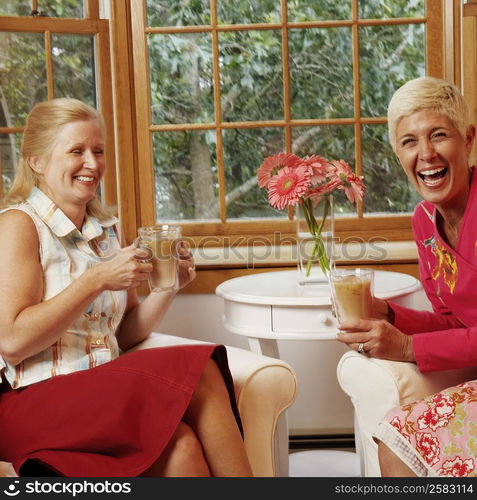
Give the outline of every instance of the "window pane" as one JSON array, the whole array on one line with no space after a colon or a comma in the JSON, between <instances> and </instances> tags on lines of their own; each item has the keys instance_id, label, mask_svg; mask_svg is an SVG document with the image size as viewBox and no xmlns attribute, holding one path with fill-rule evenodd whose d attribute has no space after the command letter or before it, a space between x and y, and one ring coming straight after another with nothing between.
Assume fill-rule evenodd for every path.
<instances>
[{"instance_id":1,"label":"window pane","mask_svg":"<svg viewBox=\"0 0 477 500\"><path fill-rule=\"evenodd\" d=\"M2 177L2 181L3 195L10 188L13 181L15 171L18 164L19 155L22 136L21 134L0 134L0 170ZM4 126L3 120L0 126Z\"/></svg>"},{"instance_id":2,"label":"window pane","mask_svg":"<svg viewBox=\"0 0 477 500\"><path fill-rule=\"evenodd\" d=\"M94 41L93 36L87 35L53 35L52 40L53 68L54 82L54 93L55 97L74 97L83 101L94 107L96 106L95 76L94 53Z\"/></svg>"},{"instance_id":3,"label":"window pane","mask_svg":"<svg viewBox=\"0 0 477 500\"><path fill-rule=\"evenodd\" d=\"M373 18L377 19L388 18L419 17L423 17L425 14L425 0L402 0L398 1L394 0L359 0L359 18Z\"/></svg>"},{"instance_id":4,"label":"window pane","mask_svg":"<svg viewBox=\"0 0 477 500\"><path fill-rule=\"evenodd\" d=\"M425 39L424 24L410 24L408 25L380 26L364 27L360 29L361 94L362 104L362 112L364 116L385 116L387 112L387 106L395 90L407 81L425 74Z\"/></svg>"},{"instance_id":5,"label":"window pane","mask_svg":"<svg viewBox=\"0 0 477 500\"><path fill-rule=\"evenodd\" d=\"M163 26L179 26L206 25L210 25L210 11L209 0L147 0L146 4L147 18L147 25L156 27Z\"/></svg>"},{"instance_id":6,"label":"window pane","mask_svg":"<svg viewBox=\"0 0 477 500\"><path fill-rule=\"evenodd\" d=\"M351 9L351 0L288 0L288 20L291 22L300 22L326 20L338 20L351 19L352 10Z\"/></svg>"},{"instance_id":7,"label":"window pane","mask_svg":"<svg viewBox=\"0 0 477 500\"><path fill-rule=\"evenodd\" d=\"M150 35L149 40L149 54L151 81L151 102L153 123L159 124L168 123L181 123L214 122L214 109L212 71L211 36L207 33L190 33L178 35Z\"/></svg>"},{"instance_id":8,"label":"window pane","mask_svg":"<svg viewBox=\"0 0 477 500\"><path fill-rule=\"evenodd\" d=\"M158 220L217 219L219 215L218 188L216 158L215 131L184 131L180 132L153 133L154 174L155 178L155 194L156 216Z\"/></svg>"},{"instance_id":9,"label":"window pane","mask_svg":"<svg viewBox=\"0 0 477 500\"><path fill-rule=\"evenodd\" d=\"M37 9L43 14L49 17L78 18L84 18L84 4L83 0L58 0L54 1L50 0L38 0L38 5Z\"/></svg>"},{"instance_id":10,"label":"window pane","mask_svg":"<svg viewBox=\"0 0 477 500\"><path fill-rule=\"evenodd\" d=\"M267 191L257 186L257 171L264 158L284 150L284 130L280 128L255 128L251 129L244 129L224 130L223 135L224 163L225 167L227 218L254 217L287 216L287 211L278 211L270 207L267 198Z\"/></svg>"},{"instance_id":11,"label":"window pane","mask_svg":"<svg viewBox=\"0 0 477 500\"><path fill-rule=\"evenodd\" d=\"M0 16L31 16L31 0L18 0L14 1L10 0L0 0Z\"/></svg>"},{"instance_id":12,"label":"window pane","mask_svg":"<svg viewBox=\"0 0 477 500\"><path fill-rule=\"evenodd\" d=\"M362 127L362 138L363 170L366 192L364 199L364 210L368 213L401 213L412 212L415 205L421 199L407 178L389 143L387 132L387 125L367 125Z\"/></svg>"},{"instance_id":13,"label":"window pane","mask_svg":"<svg viewBox=\"0 0 477 500\"><path fill-rule=\"evenodd\" d=\"M353 116L353 88L351 28L310 29L290 30L289 39L291 94L291 114L293 119L349 117Z\"/></svg>"},{"instance_id":14,"label":"window pane","mask_svg":"<svg viewBox=\"0 0 477 500\"><path fill-rule=\"evenodd\" d=\"M283 87L281 48L281 35L279 30L253 30L222 33L219 34L220 50L222 109L223 119L227 121L249 121L279 119L283 119Z\"/></svg>"},{"instance_id":15,"label":"window pane","mask_svg":"<svg viewBox=\"0 0 477 500\"><path fill-rule=\"evenodd\" d=\"M324 157L330 160L338 160L343 159L354 169L355 146L354 131L354 126L326 125L328 126L298 127L293 127L292 132L293 143L292 147L295 154L299 156L307 156L316 154ZM334 196L334 215L356 213L356 205L349 203L344 192L338 191Z\"/></svg>"},{"instance_id":16,"label":"window pane","mask_svg":"<svg viewBox=\"0 0 477 500\"><path fill-rule=\"evenodd\" d=\"M217 0L217 10L218 22L222 24L242 24L265 23L276 23L281 21L281 9L280 2L273 0L249 0L245 1L229 0Z\"/></svg>"},{"instance_id":17,"label":"window pane","mask_svg":"<svg viewBox=\"0 0 477 500\"><path fill-rule=\"evenodd\" d=\"M42 34L3 33L0 36L0 88L3 93L4 100L2 104L6 118L7 126L23 126L26 116L34 104L47 98L46 69L44 45L44 38Z\"/></svg>"}]
</instances>

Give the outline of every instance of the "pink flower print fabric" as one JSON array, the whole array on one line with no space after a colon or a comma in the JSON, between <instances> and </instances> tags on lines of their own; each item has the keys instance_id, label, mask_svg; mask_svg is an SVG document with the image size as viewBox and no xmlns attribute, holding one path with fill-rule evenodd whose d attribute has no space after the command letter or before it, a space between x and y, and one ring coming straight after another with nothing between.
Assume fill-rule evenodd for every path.
<instances>
[{"instance_id":1,"label":"pink flower print fabric","mask_svg":"<svg viewBox=\"0 0 477 500\"><path fill-rule=\"evenodd\" d=\"M400 441L398 448L407 450L404 454L418 454L430 474L445 477L477 477L477 381L470 381L448 389L421 400L394 409L386 416L385 421L397 431ZM393 450L393 445L385 442Z\"/></svg>"}]
</instances>

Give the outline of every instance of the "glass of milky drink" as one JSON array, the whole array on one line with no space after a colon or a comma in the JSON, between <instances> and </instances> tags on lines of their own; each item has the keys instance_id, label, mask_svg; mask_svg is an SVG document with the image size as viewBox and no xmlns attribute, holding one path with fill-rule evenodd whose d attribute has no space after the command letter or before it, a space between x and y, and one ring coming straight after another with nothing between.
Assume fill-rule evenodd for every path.
<instances>
[{"instance_id":1,"label":"glass of milky drink","mask_svg":"<svg viewBox=\"0 0 477 500\"><path fill-rule=\"evenodd\" d=\"M365 319L371 317L372 305L373 279L374 274L373 270L357 268L353 269L335 268L330 273L330 281L333 301L337 318L339 323L361 319Z\"/></svg>"},{"instance_id":2,"label":"glass of milky drink","mask_svg":"<svg viewBox=\"0 0 477 500\"><path fill-rule=\"evenodd\" d=\"M177 245L181 237L181 226L165 224L138 228L140 247L151 251L151 255L148 261L152 262L153 268L149 280L149 284L151 292L163 291L176 289L178 285L177 266L178 258L177 249Z\"/></svg>"}]
</instances>

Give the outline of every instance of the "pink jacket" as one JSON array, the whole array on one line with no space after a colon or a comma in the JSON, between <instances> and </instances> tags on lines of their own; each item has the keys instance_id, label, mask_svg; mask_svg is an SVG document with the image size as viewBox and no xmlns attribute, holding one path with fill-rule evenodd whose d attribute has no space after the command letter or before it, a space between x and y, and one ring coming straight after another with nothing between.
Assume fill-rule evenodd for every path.
<instances>
[{"instance_id":1,"label":"pink jacket","mask_svg":"<svg viewBox=\"0 0 477 500\"><path fill-rule=\"evenodd\" d=\"M451 248L441 237L436 226L436 209L433 204L423 201L416 206L412 221L414 234L418 248L420 277L427 296L432 304L434 312L412 310L389 302L395 314L394 325L406 334L413 335L413 346L417 364L421 372L458 368L477 365L477 219L472 216L477 215L477 168L473 168L470 193L465 213L461 225L456 249Z\"/></svg>"}]
</instances>

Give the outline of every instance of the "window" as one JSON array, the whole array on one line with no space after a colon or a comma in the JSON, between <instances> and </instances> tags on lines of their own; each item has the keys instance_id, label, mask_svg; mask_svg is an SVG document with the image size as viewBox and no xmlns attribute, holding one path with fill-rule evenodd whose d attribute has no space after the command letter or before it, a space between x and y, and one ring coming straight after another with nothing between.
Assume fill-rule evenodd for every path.
<instances>
[{"instance_id":1,"label":"window","mask_svg":"<svg viewBox=\"0 0 477 500\"><path fill-rule=\"evenodd\" d=\"M71 0L66 2L60 0L38 1L23 0L16 2L0 0L0 153L1 189L4 193L12 182L19 152L24 123L26 116L35 103L56 97L76 97L95 107L99 107L105 118L109 131L107 157L111 165L109 177L104 181L103 196L108 203L116 203L112 107L109 61L109 21L99 19L98 1Z\"/></svg>"},{"instance_id":2,"label":"window","mask_svg":"<svg viewBox=\"0 0 477 500\"><path fill-rule=\"evenodd\" d=\"M108 167L102 189L105 202L117 204L128 242L137 235L137 227L163 220L180 220L184 234L200 244L222 247L252 244L255 238L279 244L296 233L292 213L271 210L264 191L257 188L255 172L265 156L284 150L303 155L313 153L348 161L358 173L365 176L368 196L356 208L343 198L335 200L336 230L339 239L381 237L391 240L411 239L409 212L416 201L387 143L385 110L391 93L405 80L426 73L460 82L458 45L460 13L457 0L185 0L17 0L0 0L0 189L6 190L13 176L24 120L35 101L68 94L100 107L108 125Z\"/></svg>"},{"instance_id":3,"label":"window","mask_svg":"<svg viewBox=\"0 0 477 500\"><path fill-rule=\"evenodd\" d=\"M209 0L177 2L173 0L133 0L131 7L136 103L138 156L139 224L179 220L186 234L196 237L207 235L260 235L293 234L292 214L271 210L264 191L257 188L255 172L265 156L281 151L290 151L300 155L316 153L334 159L344 158L366 180L367 192L365 200L356 207L347 203L344 196L335 200L336 230L343 236L359 234L365 238L379 231L387 239L411 238L409 216L417 199L395 159L387 140L386 115L387 104L394 90L408 79L427 74L444 76L442 21L445 3L422 0L281 0Z\"/></svg>"}]
</instances>

